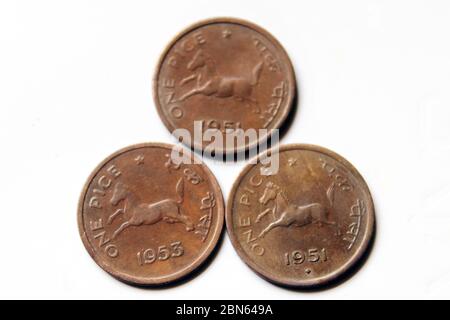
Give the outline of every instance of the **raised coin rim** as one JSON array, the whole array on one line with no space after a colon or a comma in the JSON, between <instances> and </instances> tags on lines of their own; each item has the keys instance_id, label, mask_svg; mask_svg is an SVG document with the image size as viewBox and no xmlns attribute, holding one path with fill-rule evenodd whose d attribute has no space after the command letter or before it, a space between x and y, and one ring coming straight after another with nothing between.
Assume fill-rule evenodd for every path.
<instances>
[{"instance_id":1,"label":"raised coin rim","mask_svg":"<svg viewBox=\"0 0 450 320\"><path fill-rule=\"evenodd\" d=\"M287 103L287 107L283 109L283 113L279 118L279 120L273 123L268 130L275 129L280 129L292 109L296 91L296 82L294 69L291 60L286 51L279 41L267 31L261 27L251 22L242 19L229 17L215 17L217 18L206 19L192 24L177 34L164 49L157 63L152 82L153 99L159 116L171 134L176 128L170 122L165 115L159 100L158 87L158 80L162 65L169 51L182 37L196 29L211 24L224 23L237 24L252 29L266 38L278 49L280 54L286 62L288 80L292 85L289 89L289 93L286 99ZM222 154L237 153L244 152L257 146L267 140L272 134L268 133L250 144L246 144L242 147L230 149L225 148L221 148L215 151ZM184 144L192 149L197 150L204 150L203 146L191 142L191 144Z\"/></svg>"},{"instance_id":2,"label":"raised coin rim","mask_svg":"<svg viewBox=\"0 0 450 320\"><path fill-rule=\"evenodd\" d=\"M83 208L88 189L93 179L100 170L112 160L118 156L130 151L143 148L160 148L172 150L173 145L164 143L141 143L128 146L115 152L106 158L94 169L85 183L79 199L77 217L80 236L85 247L92 259L105 271L114 277L124 282L132 284L148 286L155 285L164 285L182 279L200 267L211 254L215 248L219 240L223 230L224 218L224 201L221 189L215 177L207 166L202 162L195 162L201 165L209 180L214 190L216 197L216 204L218 209L217 214L217 221L214 233L207 247L202 254L194 260L186 267L176 272L166 276L156 277L140 277L128 275L115 269L111 266L99 256L95 254L95 251L90 242L86 234L83 221ZM193 152L189 151L194 158L198 160Z\"/></svg>"},{"instance_id":3,"label":"raised coin rim","mask_svg":"<svg viewBox=\"0 0 450 320\"><path fill-rule=\"evenodd\" d=\"M323 286L337 279L357 263L366 251L370 243L373 236L375 221L375 216L373 200L369 189L366 182L362 176L352 164L340 155L330 150L320 146L309 144L288 144L280 147L278 152L294 150L303 150L317 152L329 156L340 163L348 169L360 183L360 187L362 187L367 194L369 200L367 214L367 223L364 232L364 236L360 245L350 259L340 267L332 272L324 276L308 280L301 279L297 280L290 278L278 276L265 270L252 260L252 258L246 254L235 234L233 229L232 216L233 214L232 209L235 196L240 183L245 176L255 165L253 164L247 164L234 182L228 198L225 217L227 231L233 246L242 260L253 270L265 279L276 284L291 287L305 288ZM270 152L275 150L271 149L255 157L251 163Z\"/></svg>"}]
</instances>

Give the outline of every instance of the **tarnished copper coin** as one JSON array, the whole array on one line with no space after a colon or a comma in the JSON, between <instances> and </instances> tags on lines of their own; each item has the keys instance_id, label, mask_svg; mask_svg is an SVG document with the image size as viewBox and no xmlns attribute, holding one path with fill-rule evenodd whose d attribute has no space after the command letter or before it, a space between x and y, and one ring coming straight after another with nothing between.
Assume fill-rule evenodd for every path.
<instances>
[{"instance_id":1,"label":"tarnished copper coin","mask_svg":"<svg viewBox=\"0 0 450 320\"><path fill-rule=\"evenodd\" d=\"M220 153L239 152L254 146L268 138L268 134L262 132L255 137L250 137L232 146L225 143L227 137L247 129L278 129L286 118L292 105L295 93L295 79L293 69L288 56L283 48L275 38L262 28L246 21L228 18L218 18L200 22L181 32L168 46L162 55L156 69L153 85L154 100L161 118L171 133L176 129L185 129L190 133L191 139L183 142L197 149L203 149L210 144L197 136L210 128L222 136L223 147L214 147L215 151Z\"/></svg>"},{"instance_id":2,"label":"tarnished copper coin","mask_svg":"<svg viewBox=\"0 0 450 320\"><path fill-rule=\"evenodd\" d=\"M251 268L270 281L283 285L301 287L309 287L325 284L335 279L354 265L366 250L371 239L374 227L374 208L370 192L363 178L350 163L332 151L316 146L299 144L283 146L279 151L279 170L268 172L260 163L247 165L233 186L229 199L226 216L227 228L232 242L239 255ZM274 151L273 158L278 154Z\"/></svg>"},{"instance_id":3,"label":"tarnished copper coin","mask_svg":"<svg viewBox=\"0 0 450 320\"><path fill-rule=\"evenodd\" d=\"M78 224L82 240L89 253L100 267L118 279L130 283L144 285L155 285L168 283L180 279L194 270L210 255L217 243L222 230L224 217L224 205L220 188L215 178L204 164L174 162L171 156L172 145L147 143L131 146L114 153L106 159L96 168L87 181L80 198L78 212ZM192 152L188 152L188 158L193 160Z\"/></svg>"}]
</instances>

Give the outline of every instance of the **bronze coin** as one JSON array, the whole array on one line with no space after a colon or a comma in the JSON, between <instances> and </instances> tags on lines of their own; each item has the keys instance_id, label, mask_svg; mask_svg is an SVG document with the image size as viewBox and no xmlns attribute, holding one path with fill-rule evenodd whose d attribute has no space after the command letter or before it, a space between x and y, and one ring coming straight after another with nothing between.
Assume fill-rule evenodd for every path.
<instances>
[{"instance_id":1,"label":"bronze coin","mask_svg":"<svg viewBox=\"0 0 450 320\"><path fill-rule=\"evenodd\" d=\"M262 28L246 21L229 18L216 18L197 23L183 31L167 46L158 63L154 77L153 86L154 100L161 118L166 126L172 133L176 129L186 129L190 134L191 139L183 139L184 143L198 150L203 150L211 143L198 137L207 130L222 136L223 146L212 148L219 153L241 152L267 140L271 133L259 132L260 129L278 129L286 118L292 105L295 93L295 80L293 68L286 52L277 40ZM245 140L238 141L234 146L225 144L226 139L231 137L248 129L254 129L258 134L256 138L249 134ZM194 130L194 122L198 125L198 130Z\"/></svg>"},{"instance_id":2,"label":"bronze coin","mask_svg":"<svg viewBox=\"0 0 450 320\"><path fill-rule=\"evenodd\" d=\"M99 266L118 279L129 283L143 285L157 285L172 282L185 276L201 265L214 249L222 231L224 216L224 205L220 188L215 178L206 166L198 161L190 164L174 162L171 156L172 145L147 143L128 147L118 151L107 158L97 167L88 179L80 197L78 212L78 224L81 237L86 249ZM190 161L194 159L193 154L187 150Z\"/></svg>"},{"instance_id":3,"label":"bronze coin","mask_svg":"<svg viewBox=\"0 0 450 320\"><path fill-rule=\"evenodd\" d=\"M281 285L300 287L311 287L328 283L343 274L360 259L370 243L374 227L374 208L370 192L363 178L351 164L339 155L321 147L310 145L295 144L281 147L278 154L275 150L271 156L279 155L279 169L267 173L261 163L247 165L235 182L228 200L226 218L228 232L235 248L242 259L254 270L268 280Z\"/></svg>"}]
</instances>

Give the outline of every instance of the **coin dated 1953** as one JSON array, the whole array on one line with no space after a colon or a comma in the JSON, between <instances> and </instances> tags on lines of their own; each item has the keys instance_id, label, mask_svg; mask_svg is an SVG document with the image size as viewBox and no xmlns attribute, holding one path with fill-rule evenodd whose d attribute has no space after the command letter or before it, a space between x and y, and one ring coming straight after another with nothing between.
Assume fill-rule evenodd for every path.
<instances>
[{"instance_id":1,"label":"coin dated 1953","mask_svg":"<svg viewBox=\"0 0 450 320\"><path fill-rule=\"evenodd\" d=\"M164 284L180 279L193 271L210 255L217 243L223 226L224 214L224 206L221 191L215 178L206 166L200 162L186 163L174 162L171 156L172 145L147 143L131 146L114 153L103 161L94 171L88 179L80 197L78 212L78 222L80 234L86 249L99 266L115 277L125 282L142 285L155 285ZM192 153L188 151L188 158L193 159Z\"/></svg>"},{"instance_id":2,"label":"coin dated 1953","mask_svg":"<svg viewBox=\"0 0 450 320\"><path fill-rule=\"evenodd\" d=\"M195 149L204 149L211 145L207 138L197 137L208 130L219 135L222 141L220 147L216 144L212 149L220 153L240 152L257 145L268 138L271 129L279 129L291 109L295 93L295 80L294 73L289 57L278 41L264 29L249 22L230 18L216 18L197 23L183 31L169 44L163 53L157 66L153 83L154 100L161 118L168 129L172 132L176 129L186 129L190 134L190 139L182 141ZM226 145L226 137L231 141L233 136L246 131L251 128L258 132L257 136L249 136L234 145Z\"/></svg>"},{"instance_id":3,"label":"coin dated 1953","mask_svg":"<svg viewBox=\"0 0 450 320\"><path fill-rule=\"evenodd\" d=\"M233 187L228 200L226 218L228 232L235 248L242 259L254 270L268 280L281 285L300 287L310 287L326 284L342 275L361 258L371 240L374 227L374 208L370 192L363 178L351 164L340 156L333 152L318 146L297 144L280 147L279 154L279 172L269 172L261 171L262 163L248 165L239 176Z\"/></svg>"}]
</instances>

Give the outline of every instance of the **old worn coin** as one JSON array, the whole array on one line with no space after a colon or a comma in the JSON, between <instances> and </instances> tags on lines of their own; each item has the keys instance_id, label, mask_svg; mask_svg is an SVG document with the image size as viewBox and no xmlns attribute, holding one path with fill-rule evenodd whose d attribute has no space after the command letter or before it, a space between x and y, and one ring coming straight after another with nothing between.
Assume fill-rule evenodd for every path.
<instances>
[{"instance_id":1,"label":"old worn coin","mask_svg":"<svg viewBox=\"0 0 450 320\"><path fill-rule=\"evenodd\" d=\"M274 151L271 156L279 156L279 169L257 163L248 165L239 176L233 187L229 197L226 218L228 232L235 248L242 259L254 270L268 280L281 285L307 287L322 285L335 279L344 273L360 259L370 243L374 227L374 208L370 192L363 178L350 163L337 154L321 147L310 145L295 144L281 147L278 153Z\"/></svg>"},{"instance_id":2,"label":"old worn coin","mask_svg":"<svg viewBox=\"0 0 450 320\"><path fill-rule=\"evenodd\" d=\"M241 152L266 140L270 134L270 129L278 129L286 118L291 108L295 93L295 80L293 68L286 52L277 40L262 28L246 21L229 18L216 18L197 23L184 30L167 46L160 59L154 76L153 87L154 100L161 118L168 129L177 136L174 129L185 129L191 135L187 138L183 136L183 142L196 149L204 149L209 146L209 150L219 153ZM256 138L253 134L244 135L247 129L254 129L257 133ZM241 139L236 143L231 145L231 139L238 134ZM201 137L209 129L208 136ZM226 144L227 138L230 143Z\"/></svg>"},{"instance_id":3,"label":"old worn coin","mask_svg":"<svg viewBox=\"0 0 450 320\"><path fill-rule=\"evenodd\" d=\"M128 147L113 154L104 160L89 177L80 197L78 212L78 222L80 234L86 249L99 266L118 279L129 283L143 285L157 285L172 282L189 274L207 259L216 245L222 231L224 216L224 205L220 188L215 178L206 166L200 163L189 163L194 159L190 150L182 163L172 157L172 145L148 143Z\"/></svg>"}]
</instances>

